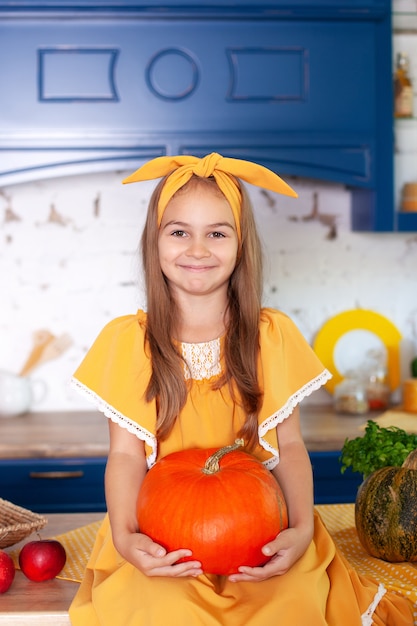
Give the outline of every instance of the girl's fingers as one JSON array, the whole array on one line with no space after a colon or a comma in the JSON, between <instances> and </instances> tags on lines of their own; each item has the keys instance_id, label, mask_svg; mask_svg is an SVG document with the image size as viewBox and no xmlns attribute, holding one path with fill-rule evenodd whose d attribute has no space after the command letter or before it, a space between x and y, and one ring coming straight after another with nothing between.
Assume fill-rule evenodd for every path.
<instances>
[{"instance_id":1,"label":"girl's fingers","mask_svg":"<svg viewBox=\"0 0 417 626\"><path fill-rule=\"evenodd\" d=\"M150 551L142 554L141 561L143 568L149 576L196 576L202 574L201 563L196 560L190 560L177 563L182 559L192 557L192 552L187 549L180 549L168 553L162 548L163 554L159 554L160 545L154 544L148 547L155 553L153 555ZM144 550L142 545L141 550Z\"/></svg>"}]
</instances>

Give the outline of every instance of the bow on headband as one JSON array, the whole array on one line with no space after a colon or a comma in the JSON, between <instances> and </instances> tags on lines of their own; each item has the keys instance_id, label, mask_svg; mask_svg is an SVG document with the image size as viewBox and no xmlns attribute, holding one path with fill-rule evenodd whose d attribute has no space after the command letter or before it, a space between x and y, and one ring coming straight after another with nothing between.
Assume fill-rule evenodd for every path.
<instances>
[{"instance_id":1,"label":"bow on headband","mask_svg":"<svg viewBox=\"0 0 417 626\"><path fill-rule=\"evenodd\" d=\"M203 178L214 177L220 189L230 204L234 217L239 241L241 240L240 225L241 193L235 177L256 186L289 196L297 197L297 193L274 172L258 164L248 161L224 157L216 153L212 153L200 159L193 156L186 155L158 157L146 163L132 174L123 180L123 184L154 179L169 175L161 191L158 206L158 225L161 224L163 214L168 203L176 191L186 184L193 174Z\"/></svg>"}]
</instances>

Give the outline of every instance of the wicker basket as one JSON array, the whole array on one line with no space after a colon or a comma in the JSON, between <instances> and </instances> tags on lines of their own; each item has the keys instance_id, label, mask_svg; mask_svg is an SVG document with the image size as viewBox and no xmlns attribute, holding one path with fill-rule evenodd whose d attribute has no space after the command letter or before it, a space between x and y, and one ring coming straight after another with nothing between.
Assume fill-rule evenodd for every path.
<instances>
[{"instance_id":1,"label":"wicker basket","mask_svg":"<svg viewBox=\"0 0 417 626\"><path fill-rule=\"evenodd\" d=\"M20 507L0 498L0 549L8 547L17 543L32 533L44 527L47 523L47 519L42 516Z\"/></svg>"}]
</instances>

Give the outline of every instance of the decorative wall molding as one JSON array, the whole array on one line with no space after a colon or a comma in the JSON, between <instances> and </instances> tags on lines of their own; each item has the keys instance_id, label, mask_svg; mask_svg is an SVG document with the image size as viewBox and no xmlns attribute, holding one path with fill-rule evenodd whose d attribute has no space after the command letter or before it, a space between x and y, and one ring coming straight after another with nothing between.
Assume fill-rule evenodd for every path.
<instances>
[{"instance_id":1,"label":"decorative wall molding","mask_svg":"<svg viewBox=\"0 0 417 626\"><path fill-rule=\"evenodd\" d=\"M107 49L72 46L57 46L38 49L38 102L119 102L115 81L116 62L119 53L119 49Z\"/></svg>"},{"instance_id":2,"label":"decorative wall molding","mask_svg":"<svg viewBox=\"0 0 417 626\"><path fill-rule=\"evenodd\" d=\"M237 100L270 102L279 101L306 101L308 96L309 82L309 74L308 51L301 47L296 48L274 47L263 47L254 48L246 47L225 49L230 67L230 84L226 98L231 101Z\"/></svg>"}]
</instances>

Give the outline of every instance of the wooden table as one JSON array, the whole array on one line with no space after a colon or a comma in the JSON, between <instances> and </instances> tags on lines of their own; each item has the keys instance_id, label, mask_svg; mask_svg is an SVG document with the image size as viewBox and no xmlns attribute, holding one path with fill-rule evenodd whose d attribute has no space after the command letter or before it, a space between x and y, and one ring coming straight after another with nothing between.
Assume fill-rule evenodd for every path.
<instances>
[{"instance_id":1,"label":"wooden table","mask_svg":"<svg viewBox=\"0 0 417 626\"><path fill-rule=\"evenodd\" d=\"M0 626L70 626L68 611L69 606L78 588L78 583L56 578L50 581L38 582L29 581L20 570L16 570L16 576L9 590L0 596ZM48 524L42 532L42 537L52 537L91 523L103 518L104 513L90 513L86 514L47 514ZM7 549L7 551L14 551L29 540L25 540Z\"/></svg>"}]
</instances>

